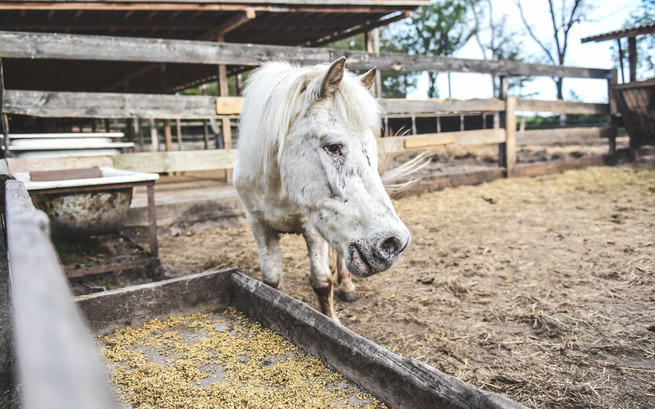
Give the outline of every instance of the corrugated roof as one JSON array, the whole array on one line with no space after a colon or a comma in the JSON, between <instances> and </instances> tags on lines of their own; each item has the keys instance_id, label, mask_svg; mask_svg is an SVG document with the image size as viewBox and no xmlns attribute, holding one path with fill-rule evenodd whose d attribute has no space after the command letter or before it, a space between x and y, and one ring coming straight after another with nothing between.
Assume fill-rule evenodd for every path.
<instances>
[{"instance_id":1,"label":"corrugated roof","mask_svg":"<svg viewBox=\"0 0 655 409\"><path fill-rule=\"evenodd\" d=\"M621 38L630 37L634 37L638 35L655 33L655 23L651 23L642 25L630 27L602 34L600 34L588 37L582 38L581 43L591 42L598 42Z\"/></svg>"}]
</instances>

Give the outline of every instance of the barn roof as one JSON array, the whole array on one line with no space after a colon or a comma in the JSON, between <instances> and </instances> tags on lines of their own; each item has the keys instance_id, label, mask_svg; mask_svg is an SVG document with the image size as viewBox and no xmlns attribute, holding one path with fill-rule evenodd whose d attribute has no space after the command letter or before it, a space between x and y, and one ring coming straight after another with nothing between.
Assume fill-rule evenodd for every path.
<instances>
[{"instance_id":1,"label":"barn roof","mask_svg":"<svg viewBox=\"0 0 655 409\"><path fill-rule=\"evenodd\" d=\"M2 30L199 40L280 45L322 46L334 41L376 28L406 17L420 6L429 4L429 0L252 0L248 1L230 0L157 0L83 1L67 0L33 1L19 0L0 2L0 26ZM45 60L24 60L14 59L5 61L5 79L7 88L52 90L123 91L129 86L129 92L148 92L175 91L185 86L208 81L217 76L215 67L184 64L167 64L165 81L141 64L129 63L76 62Z\"/></svg>"},{"instance_id":2,"label":"barn roof","mask_svg":"<svg viewBox=\"0 0 655 409\"><path fill-rule=\"evenodd\" d=\"M581 43L592 42L598 42L629 37L634 37L638 35L646 34L655 33L655 23L650 23L642 25L624 28L623 29L610 32L587 37L581 39Z\"/></svg>"}]
</instances>

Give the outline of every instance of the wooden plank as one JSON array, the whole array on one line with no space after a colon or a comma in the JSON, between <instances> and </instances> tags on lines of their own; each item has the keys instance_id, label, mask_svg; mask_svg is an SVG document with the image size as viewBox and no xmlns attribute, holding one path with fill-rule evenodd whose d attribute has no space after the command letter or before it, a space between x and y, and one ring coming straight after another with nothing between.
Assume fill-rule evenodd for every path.
<instances>
[{"instance_id":1,"label":"wooden plank","mask_svg":"<svg viewBox=\"0 0 655 409\"><path fill-rule=\"evenodd\" d=\"M616 129L612 126L605 126L603 127L591 127L569 128L545 129L521 131L517 133L517 143L520 145L539 144L568 143L592 139L609 138L616 134Z\"/></svg>"},{"instance_id":2,"label":"wooden plank","mask_svg":"<svg viewBox=\"0 0 655 409\"><path fill-rule=\"evenodd\" d=\"M93 157L68 157L54 158L50 157L46 158L7 158L8 168L11 173L37 171L41 171L67 169L98 167L111 167L113 164L111 157L107 156L97 156Z\"/></svg>"},{"instance_id":3,"label":"wooden plank","mask_svg":"<svg viewBox=\"0 0 655 409\"><path fill-rule=\"evenodd\" d=\"M406 113L410 114L423 113L441 113L464 112L488 112L501 111L505 109L504 103L502 100L494 98L484 99L470 99L464 100L448 98L444 99L413 100L385 98L386 99L378 99L385 113Z\"/></svg>"},{"instance_id":4,"label":"wooden plank","mask_svg":"<svg viewBox=\"0 0 655 409\"><path fill-rule=\"evenodd\" d=\"M571 101L553 100L545 100L525 99L521 98L517 100L517 111L542 112L577 114L604 115L609 114L609 104L575 102Z\"/></svg>"},{"instance_id":5,"label":"wooden plank","mask_svg":"<svg viewBox=\"0 0 655 409\"><path fill-rule=\"evenodd\" d=\"M17 134L15 133L9 134L10 139L46 139L51 138L55 139L64 138L68 139L69 138L120 138L124 137L124 132L98 132L94 133L86 132L71 132L69 133L25 133Z\"/></svg>"},{"instance_id":6,"label":"wooden plank","mask_svg":"<svg viewBox=\"0 0 655 409\"><path fill-rule=\"evenodd\" d=\"M216 115L236 115L240 114L243 107L244 97L226 96L221 96L216 98Z\"/></svg>"},{"instance_id":7,"label":"wooden plank","mask_svg":"<svg viewBox=\"0 0 655 409\"><path fill-rule=\"evenodd\" d=\"M456 132L448 132L432 134L419 134L418 136L398 137L390 137L378 138L378 148L388 153L400 152L406 149L410 149L440 145L448 144L461 145L467 145L490 144L500 143L505 141L505 129L497 128L499 129L485 129Z\"/></svg>"},{"instance_id":8,"label":"wooden plank","mask_svg":"<svg viewBox=\"0 0 655 409\"><path fill-rule=\"evenodd\" d=\"M228 306L230 298L226 281L235 268L210 271L157 282L138 285L120 289L107 291L76 297L75 302L85 315L92 329L99 335L105 335L117 328L128 326L138 326L151 319L167 317L174 313L179 314L190 314L198 312L208 312L221 310Z\"/></svg>"},{"instance_id":9,"label":"wooden plank","mask_svg":"<svg viewBox=\"0 0 655 409\"><path fill-rule=\"evenodd\" d=\"M486 129L456 132L454 133L457 137L456 145L468 145L491 144L502 143L505 139L505 133L504 129L500 128L498 129Z\"/></svg>"},{"instance_id":10,"label":"wooden plank","mask_svg":"<svg viewBox=\"0 0 655 409\"><path fill-rule=\"evenodd\" d=\"M140 94L30 91L25 90L6 90L4 94L4 109L6 113L47 117L121 118L127 118L136 116L144 118L169 118L200 119L212 117L218 114L227 115L240 113L243 102L241 97L222 97ZM505 109L503 101L493 98L464 100L448 99L420 100L386 99L379 100L385 112L392 114L399 113L491 112L497 112ZM586 114L609 114L608 104L598 104L564 101L551 101L520 99L517 104L517 110L522 111L569 113Z\"/></svg>"},{"instance_id":11,"label":"wooden plank","mask_svg":"<svg viewBox=\"0 0 655 409\"><path fill-rule=\"evenodd\" d=\"M336 323L307 305L240 273L232 273L229 283L233 295L232 302L235 307L263 325L280 334L311 355L322 360L332 369L337 371L392 407L400 409L406 408L419 409L427 408L478 409L524 408L524 406L495 394L478 390L458 379L442 373L420 361L403 358Z\"/></svg>"},{"instance_id":12,"label":"wooden plank","mask_svg":"<svg viewBox=\"0 0 655 409\"><path fill-rule=\"evenodd\" d=\"M517 61L491 61L420 55L392 54L388 53L372 54L364 52L317 48L205 42L201 41L177 40L62 34L0 31L0 57L42 59L58 59L176 63L217 64L255 66L267 61L283 59L301 64L327 63L343 55L348 57L347 66L352 69L367 69L375 65L378 69L402 72L435 71L448 72L472 72L501 74L521 76L541 76L595 78L609 78L612 70L525 63Z\"/></svg>"},{"instance_id":13,"label":"wooden plank","mask_svg":"<svg viewBox=\"0 0 655 409\"><path fill-rule=\"evenodd\" d=\"M54 249L49 239L48 220L44 213L34 209L29 196L22 183L9 179L5 184L7 248L13 307L13 323L16 372L19 376L15 384L20 384L21 406L25 408L50 408L54 409L83 408L118 408L111 391L105 366L100 358L95 339L91 335L79 311L72 301L72 295Z\"/></svg>"},{"instance_id":14,"label":"wooden plank","mask_svg":"<svg viewBox=\"0 0 655 409\"><path fill-rule=\"evenodd\" d=\"M457 136L453 133L436 133L432 134L423 134L419 136L415 137L409 137L404 139L404 148L408 149L426 147L442 145L453 144L457 142Z\"/></svg>"},{"instance_id":15,"label":"wooden plank","mask_svg":"<svg viewBox=\"0 0 655 409\"><path fill-rule=\"evenodd\" d=\"M215 102L213 97L205 96L195 96L139 94L99 93L75 92L54 92L6 90L4 94L4 108L7 113L43 117L76 118L127 118L131 117L148 118L167 118L202 119L215 116Z\"/></svg>"},{"instance_id":16,"label":"wooden plank","mask_svg":"<svg viewBox=\"0 0 655 409\"><path fill-rule=\"evenodd\" d=\"M144 172L162 173L167 172L198 171L204 170L227 169L233 168L236 157L236 150L230 149L216 150L156 152L147 152L120 154L113 157L113 166L120 169Z\"/></svg>"},{"instance_id":17,"label":"wooden plank","mask_svg":"<svg viewBox=\"0 0 655 409\"><path fill-rule=\"evenodd\" d=\"M76 179L99 178L104 177L99 167L68 169L44 171L34 171L30 172L30 181L46 181L65 180Z\"/></svg>"}]
</instances>

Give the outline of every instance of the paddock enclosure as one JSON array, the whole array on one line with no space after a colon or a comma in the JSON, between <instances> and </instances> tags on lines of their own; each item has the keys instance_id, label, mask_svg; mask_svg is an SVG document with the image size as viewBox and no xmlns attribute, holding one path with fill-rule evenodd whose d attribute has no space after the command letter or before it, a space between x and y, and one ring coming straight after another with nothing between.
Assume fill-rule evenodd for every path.
<instances>
[{"instance_id":1,"label":"paddock enclosure","mask_svg":"<svg viewBox=\"0 0 655 409\"><path fill-rule=\"evenodd\" d=\"M0 292L0 356L1 406L33 408L112 407L214 407L217 400L247 407L273 407L261 391L274 387L279 407L336 407L455 408L643 408L655 406L655 300L653 296L655 253L655 168L652 148L631 146L617 120L616 95L632 92L629 84L617 84L616 70L539 64L380 53L372 30L406 17L425 1L172 1L0 2L0 121L5 159L1 160L3 222ZM242 107L240 75L264 62L281 58L298 64L326 63L345 55L350 70L427 71L483 74L499 78L501 94L493 98L412 100L377 98L384 111L378 144L391 168L427 150L431 162L417 173L418 181L392 194L396 209L413 234L413 242L392 271L355 281L360 298L352 303L335 302L342 327L315 311L305 247L300 237L283 236L284 275L282 293L260 283L257 249L230 181L238 139L235 125ZM131 205L120 229L75 240L53 239L47 215L33 207L35 175L94 174L104 168L148 176L131 189ZM545 101L508 95L511 77L553 77L585 79L607 89L607 102ZM525 130L524 120L531 112L569 116L567 125ZM366 52L325 48L330 42L365 33ZM218 96L185 94L182 90L217 80ZM66 193L76 193L85 179L69 179ZM315 393L299 396L293 391L311 386ZM116 182L109 190L129 187ZM579 125L577 117L594 118Z\"/></svg>"}]
</instances>

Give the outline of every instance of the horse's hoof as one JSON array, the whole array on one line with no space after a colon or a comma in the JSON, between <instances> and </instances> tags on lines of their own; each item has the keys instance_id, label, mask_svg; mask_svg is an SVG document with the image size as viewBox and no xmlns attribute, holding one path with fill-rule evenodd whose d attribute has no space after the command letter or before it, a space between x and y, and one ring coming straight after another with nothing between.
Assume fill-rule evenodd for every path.
<instances>
[{"instance_id":1,"label":"horse's hoof","mask_svg":"<svg viewBox=\"0 0 655 409\"><path fill-rule=\"evenodd\" d=\"M337 296L342 300L346 302L352 302L358 299L358 295L356 291L354 290L348 291L344 291L341 290L337 291Z\"/></svg>"}]
</instances>

